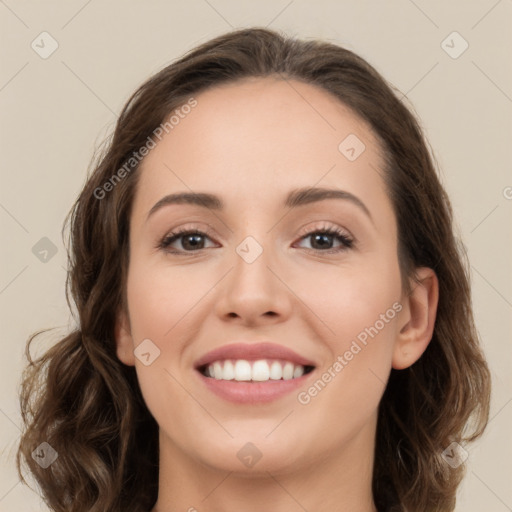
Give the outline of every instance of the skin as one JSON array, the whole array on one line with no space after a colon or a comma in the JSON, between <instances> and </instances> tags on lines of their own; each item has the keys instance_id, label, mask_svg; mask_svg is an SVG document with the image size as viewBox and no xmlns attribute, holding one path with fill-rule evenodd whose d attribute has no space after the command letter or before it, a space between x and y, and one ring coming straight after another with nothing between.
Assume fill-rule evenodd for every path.
<instances>
[{"instance_id":1,"label":"skin","mask_svg":"<svg viewBox=\"0 0 512 512\"><path fill-rule=\"evenodd\" d=\"M198 105L156 145L143 162L130 221L130 263L127 282L128 312L119 311L116 329L117 356L124 364L135 365L144 400L160 427L160 462L159 497L153 512L241 510L245 512L345 511L374 512L371 487L377 408L391 369L407 368L422 355L432 336L438 299L438 281L433 270L419 267L411 295L403 293L398 263L396 220L381 175L382 164L381 149L369 126L328 93L309 84L266 77L254 78L212 88L196 96ZM199 379L192 365L199 357L214 348L238 341L257 342L264 339L288 347L315 362L317 367L302 390L307 390L351 345L356 336L377 321L396 302L403 307L308 404L300 404L295 391L269 404L234 404L212 394ZM311 186L342 189L355 195L368 207L371 217L348 200L328 199L291 209L283 207L284 196L292 189ZM146 220L151 207L166 194L191 191L215 193L226 203L223 212L186 204L164 206ZM308 234L326 227L337 227L356 240L353 247L330 255ZM186 236L174 242L172 249L182 252L180 256L155 247L161 239L179 227L210 231L199 251L191 249ZM355 161L349 161L337 148L349 134L355 134L367 147ZM134 349L148 337L160 349L160 356L146 367L134 354ZM263 253L250 265L235 250L250 235L262 246ZM261 452L261 459L251 468L241 463L236 453L249 441ZM343 247L335 237L329 237L327 249Z\"/></svg>"}]
</instances>

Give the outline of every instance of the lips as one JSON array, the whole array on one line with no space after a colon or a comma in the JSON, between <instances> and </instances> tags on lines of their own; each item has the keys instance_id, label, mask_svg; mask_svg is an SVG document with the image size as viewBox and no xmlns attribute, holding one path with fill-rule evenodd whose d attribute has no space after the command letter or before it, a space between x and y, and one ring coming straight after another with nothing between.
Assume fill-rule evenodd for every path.
<instances>
[{"instance_id":1,"label":"lips","mask_svg":"<svg viewBox=\"0 0 512 512\"><path fill-rule=\"evenodd\" d=\"M298 354L289 348L269 342L263 342L259 343L234 343L217 348L207 353L198 359L194 365L195 369L200 370L207 365L217 361L230 359L231 360L241 360L254 361L264 359L277 359L289 361L296 365L309 366L316 366L314 362Z\"/></svg>"}]
</instances>

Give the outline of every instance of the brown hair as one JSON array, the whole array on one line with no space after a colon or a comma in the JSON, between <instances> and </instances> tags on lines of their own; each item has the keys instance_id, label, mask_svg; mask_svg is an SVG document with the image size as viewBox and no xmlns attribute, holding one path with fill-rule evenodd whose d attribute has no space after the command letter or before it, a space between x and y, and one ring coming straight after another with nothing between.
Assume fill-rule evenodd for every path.
<instances>
[{"instance_id":1,"label":"brown hair","mask_svg":"<svg viewBox=\"0 0 512 512\"><path fill-rule=\"evenodd\" d=\"M488 422L490 378L473 319L467 256L453 229L451 205L438 177L418 122L379 73L362 58L342 47L322 41L303 41L261 28L236 30L204 43L150 78L133 94L121 112L112 136L67 218L71 217L67 300L70 292L79 316L79 327L34 361L30 355L30 344L39 333L31 335L25 350L29 363L24 373L20 397L22 416L25 426L16 459L20 478L22 458L39 484L51 510L66 512L147 511L155 504L158 488L158 427L142 399L134 368L121 364L116 355L114 335L116 312L126 306L125 289L129 255L129 220L137 179L137 163L100 199L98 191L128 161L172 111L203 90L216 85L249 77L276 76L304 81L331 93L370 125L382 146L386 164L382 170L397 220L399 260L404 288L418 266L432 267L439 279L439 301L433 337L422 357L408 369L392 371L379 408L373 479L373 496L379 511L450 511L454 509L456 491L465 467L450 468L440 454L454 441L464 443L480 436ZM45 440L60 456L45 470L30 455Z\"/></svg>"}]
</instances>

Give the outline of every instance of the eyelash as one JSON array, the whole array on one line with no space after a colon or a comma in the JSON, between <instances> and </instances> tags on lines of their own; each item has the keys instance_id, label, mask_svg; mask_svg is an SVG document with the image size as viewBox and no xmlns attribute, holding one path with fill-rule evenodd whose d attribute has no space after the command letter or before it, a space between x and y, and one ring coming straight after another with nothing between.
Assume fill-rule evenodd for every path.
<instances>
[{"instance_id":1,"label":"eyelash","mask_svg":"<svg viewBox=\"0 0 512 512\"><path fill-rule=\"evenodd\" d=\"M336 228L324 226L304 233L300 238L301 241L315 234L322 234L335 237L343 246L325 250L305 248L310 251L327 254L339 253L348 250L354 246L354 240L339 228ZM189 235L205 236L208 238L213 238L209 230L202 231L194 229L181 228L173 232L169 233L162 239L158 243L156 248L173 255L189 255L205 249L199 249L195 251L171 250L167 247L180 238Z\"/></svg>"}]
</instances>

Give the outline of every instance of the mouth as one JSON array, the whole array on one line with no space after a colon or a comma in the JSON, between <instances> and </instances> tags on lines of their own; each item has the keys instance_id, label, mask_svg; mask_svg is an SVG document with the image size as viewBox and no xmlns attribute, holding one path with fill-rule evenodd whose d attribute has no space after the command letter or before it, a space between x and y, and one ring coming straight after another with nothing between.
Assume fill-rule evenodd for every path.
<instances>
[{"instance_id":1,"label":"mouth","mask_svg":"<svg viewBox=\"0 0 512 512\"><path fill-rule=\"evenodd\" d=\"M239 405L253 405L270 403L305 388L310 385L309 381L314 378L316 367L311 365L297 365L288 361L276 360L225 360L202 366L196 369L196 373L207 390L224 400Z\"/></svg>"},{"instance_id":2,"label":"mouth","mask_svg":"<svg viewBox=\"0 0 512 512\"><path fill-rule=\"evenodd\" d=\"M206 389L222 399L237 404L254 404L271 402L290 394L313 378L317 364L285 346L267 342L258 343L233 343L216 348L200 357L194 365L195 374Z\"/></svg>"},{"instance_id":3,"label":"mouth","mask_svg":"<svg viewBox=\"0 0 512 512\"><path fill-rule=\"evenodd\" d=\"M211 379L226 381L261 383L261 382L282 381L297 379L312 372L316 368L312 365L304 365L293 363L295 362L279 359L268 359L250 360L240 359L234 360L229 359L225 360L220 360L200 366L197 370L205 377Z\"/></svg>"}]
</instances>

